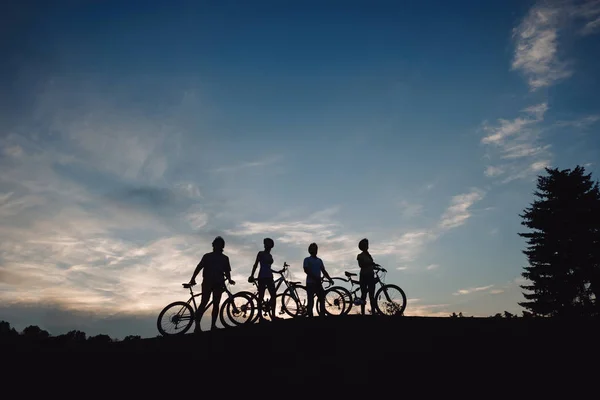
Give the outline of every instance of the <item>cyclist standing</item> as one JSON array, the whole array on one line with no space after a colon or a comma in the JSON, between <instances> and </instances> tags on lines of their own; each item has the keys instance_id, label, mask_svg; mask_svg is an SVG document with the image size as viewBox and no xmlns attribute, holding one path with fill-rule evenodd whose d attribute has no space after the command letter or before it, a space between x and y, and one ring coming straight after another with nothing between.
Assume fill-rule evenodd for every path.
<instances>
[{"instance_id":1,"label":"cyclist standing","mask_svg":"<svg viewBox=\"0 0 600 400\"><path fill-rule=\"evenodd\" d=\"M195 319L196 324L194 333L201 333L200 323L201 317L205 313L211 293L213 297L213 302L211 320L211 330L216 329L216 322L219 312L221 296L224 291L225 279L231 284L235 286L235 282L231 278L231 268L228 256L224 255L223 251L226 243L222 237L218 236L212 241L213 251L204 255L196 267L189 283L191 285L196 285L195 278L202 269L203 275L201 301L196 314Z\"/></svg>"},{"instance_id":2,"label":"cyclist standing","mask_svg":"<svg viewBox=\"0 0 600 400\"><path fill-rule=\"evenodd\" d=\"M375 301L374 297L375 289L375 276L374 272L380 266L374 262L372 257L368 251L369 245L368 239L365 238L360 240L358 246L362 252L357 255L357 259L360 270L359 280L361 292L361 314L365 315L365 308L367 293L373 314L375 309L374 307Z\"/></svg>"},{"instance_id":3,"label":"cyclist standing","mask_svg":"<svg viewBox=\"0 0 600 400\"><path fill-rule=\"evenodd\" d=\"M271 267L273 263L273 258L270 250L274 247L274 241L270 238L263 239L264 249L258 252L249 279L248 277L248 282L252 282L255 280L254 275L258 265L260 263L260 266L258 277L259 315L261 323L265 321L263 314L263 303L265 290L268 289L270 295L270 299L268 307L268 311L272 320L280 319L275 316L276 298L276 293L273 275L273 272L281 273L284 270L278 271L272 271Z\"/></svg>"},{"instance_id":4,"label":"cyclist standing","mask_svg":"<svg viewBox=\"0 0 600 400\"><path fill-rule=\"evenodd\" d=\"M318 256L317 258L318 247L316 243L311 243L308 248L310 256L304 259L303 268L307 275L306 280L306 287L308 299L307 306L308 316L313 317L314 296L317 295L323 314L325 309L324 300L324 291L321 280L321 272L333 285L333 281L325 269L323 262Z\"/></svg>"}]
</instances>

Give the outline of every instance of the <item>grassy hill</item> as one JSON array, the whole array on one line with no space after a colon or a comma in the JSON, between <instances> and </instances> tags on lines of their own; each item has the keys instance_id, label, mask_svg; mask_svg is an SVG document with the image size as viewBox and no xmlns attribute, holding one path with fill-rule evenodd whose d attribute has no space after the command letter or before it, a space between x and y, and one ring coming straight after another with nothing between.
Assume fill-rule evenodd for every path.
<instances>
[{"instance_id":1,"label":"grassy hill","mask_svg":"<svg viewBox=\"0 0 600 400\"><path fill-rule=\"evenodd\" d=\"M599 324L591 320L564 321L552 319L520 318L455 318L346 316L314 319L296 319L204 332L200 335L188 334L178 337L162 337L115 342L67 342L51 338L34 340L18 337L1 341L3 354L21 354L26 358L41 357L47 360L76 357L84 368L101 368L105 360L117 368L130 364L162 374L173 374L185 368L197 375L202 382L225 388L240 384L240 374L243 382L268 382L275 387L283 388L326 379L351 394L353 387L400 380L419 371L430 373L444 365L444 374L456 374L456 365L465 362L482 366L487 372L493 364L509 363L509 369L521 363L564 368L565 363L571 366L587 364L599 354Z\"/></svg>"}]
</instances>

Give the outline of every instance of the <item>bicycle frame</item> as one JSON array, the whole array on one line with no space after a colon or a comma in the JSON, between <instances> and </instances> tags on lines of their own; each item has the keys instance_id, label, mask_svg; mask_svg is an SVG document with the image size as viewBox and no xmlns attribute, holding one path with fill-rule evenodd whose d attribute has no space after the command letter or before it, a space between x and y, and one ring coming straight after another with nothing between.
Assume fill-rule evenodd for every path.
<instances>
[{"instance_id":1,"label":"bicycle frame","mask_svg":"<svg viewBox=\"0 0 600 400\"><path fill-rule=\"evenodd\" d=\"M188 286L187 288L189 289L191 298L185 303L190 304L190 301L193 305L195 315L198 311L198 306L196 303L196 297L202 296L202 292L195 294L193 292L192 286ZM233 296L232 292L231 292L228 287L226 282L224 285L224 293L228 294L227 295L227 299ZM209 302L207 303L206 308L207 310L212 304L213 306L213 299L211 298ZM184 288L186 284L184 284ZM212 297L212 293L211 296Z\"/></svg>"},{"instance_id":2,"label":"bicycle frame","mask_svg":"<svg viewBox=\"0 0 600 400\"><path fill-rule=\"evenodd\" d=\"M282 285L286 285L285 286L284 292L286 288L292 288L299 284L295 282L289 281L285 278L284 273L286 269L290 266L286 264L288 263L284 263L284 266L285 270L281 272L274 272L279 274L280 276L276 279L274 281L275 289L275 293L278 293L280 288ZM258 295L258 279L255 279L253 282L257 290L255 294ZM297 295L296 294L295 290L291 290L291 293L292 291L295 297ZM296 300L300 300L298 299L293 299Z\"/></svg>"},{"instance_id":3,"label":"bicycle frame","mask_svg":"<svg viewBox=\"0 0 600 400\"><path fill-rule=\"evenodd\" d=\"M347 283L350 283L351 287L348 290L352 296L351 299L353 305L355 300L362 297L358 293L360 290L360 280L355 279L351 276L347 276L347 278L337 277L331 278L334 280L340 280ZM385 271L382 277L380 274L382 270L378 269L375 272L375 292L381 287L385 285L384 279L385 275ZM334 286L333 284L329 287Z\"/></svg>"}]
</instances>

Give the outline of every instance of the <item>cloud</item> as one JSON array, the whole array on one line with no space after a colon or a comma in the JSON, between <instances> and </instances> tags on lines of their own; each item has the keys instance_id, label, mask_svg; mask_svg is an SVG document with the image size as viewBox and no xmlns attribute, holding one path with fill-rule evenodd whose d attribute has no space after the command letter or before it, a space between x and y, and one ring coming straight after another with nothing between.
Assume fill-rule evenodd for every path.
<instances>
[{"instance_id":1,"label":"cloud","mask_svg":"<svg viewBox=\"0 0 600 400\"><path fill-rule=\"evenodd\" d=\"M201 205L195 204L189 208L185 216L186 219L193 230L198 230L206 226L208 222L209 217L207 213L203 211Z\"/></svg>"},{"instance_id":2,"label":"cloud","mask_svg":"<svg viewBox=\"0 0 600 400\"><path fill-rule=\"evenodd\" d=\"M202 199L203 197L199 188L195 183L187 182L180 182L175 184L175 188L179 191L184 195L194 200L198 199Z\"/></svg>"},{"instance_id":3,"label":"cloud","mask_svg":"<svg viewBox=\"0 0 600 400\"><path fill-rule=\"evenodd\" d=\"M401 209L401 213L403 217L408 218L413 218L420 215L422 213L423 209L423 205L419 204L409 203L408 201L402 200L399 205Z\"/></svg>"},{"instance_id":4,"label":"cloud","mask_svg":"<svg viewBox=\"0 0 600 400\"><path fill-rule=\"evenodd\" d=\"M511 69L522 71L528 79L528 83L532 91L551 85L562 79L570 77L572 73L567 62L560 60L558 50L558 38L561 12L559 8L545 3L535 5L521 22L513 31L513 37L516 42Z\"/></svg>"},{"instance_id":5,"label":"cloud","mask_svg":"<svg viewBox=\"0 0 600 400\"><path fill-rule=\"evenodd\" d=\"M565 121L557 121L554 125L561 127L573 127L581 129L585 129L591 126L600 120L600 115L590 115L575 120Z\"/></svg>"},{"instance_id":6,"label":"cloud","mask_svg":"<svg viewBox=\"0 0 600 400\"><path fill-rule=\"evenodd\" d=\"M278 155L274 156L269 156L263 159L247 162L225 166L223 166L212 169L213 172L217 173L232 172L254 168L268 166L276 163L280 161L282 157Z\"/></svg>"},{"instance_id":7,"label":"cloud","mask_svg":"<svg viewBox=\"0 0 600 400\"><path fill-rule=\"evenodd\" d=\"M492 288L495 285L486 285L488 286L477 287L465 289L461 289L454 293L452 294L455 295L466 295L478 292L486 291Z\"/></svg>"},{"instance_id":8,"label":"cloud","mask_svg":"<svg viewBox=\"0 0 600 400\"><path fill-rule=\"evenodd\" d=\"M443 214L439 223L439 227L444 230L454 228L463 225L471 215L469 208L475 203L483 199L485 192L479 189L475 188L470 191L470 192L454 196L451 201L451 204Z\"/></svg>"},{"instance_id":9,"label":"cloud","mask_svg":"<svg viewBox=\"0 0 600 400\"><path fill-rule=\"evenodd\" d=\"M452 305L448 304L419 304L421 300L417 299L408 299L407 302L408 304L406 309L404 315L409 316L437 317L446 317L450 314L449 307Z\"/></svg>"},{"instance_id":10,"label":"cloud","mask_svg":"<svg viewBox=\"0 0 600 400\"><path fill-rule=\"evenodd\" d=\"M586 0L578 4L573 4L568 7L568 12L573 19L581 20L584 25L579 31L580 34L584 36L594 34L600 31L600 1L596 0Z\"/></svg>"},{"instance_id":11,"label":"cloud","mask_svg":"<svg viewBox=\"0 0 600 400\"><path fill-rule=\"evenodd\" d=\"M495 177L501 175L505 172L503 168L502 167L492 166L487 166L484 172L484 174L488 177Z\"/></svg>"},{"instance_id":12,"label":"cloud","mask_svg":"<svg viewBox=\"0 0 600 400\"><path fill-rule=\"evenodd\" d=\"M584 24L578 31L583 36L594 34L600 30L600 1L594 0L575 1L568 0L564 1L540 1L532 7L517 27L513 28L513 38L515 42L515 49L510 69L521 71L527 79L531 91L550 86L573 75L572 61L563 59L564 55L560 53L559 43L561 35L569 33L567 29L572 24Z\"/></svg>"},{"instance_id":13,"label":"cloud","mask_svg":"<svg viewBox=\"0 0 600 400\"><path fill-rule=\"evenodd\" d=\"M498 125L492 126L484 122L483 130L488 134L481 139L481 143L499 146L503 146L511 137L518 136L524 131L524 128L530 125L540 123L543 119L545 114L548 109L548 104L544 102L539 104L528 107L521 111L526 114L524 117L518 117L511 121L500 118L498 121Z\"/></svg>"},{"instance_id":14,"label":"cloud","mask_svg":"<svg viewBox=\"0 0 600 400\"><path fill-rule=\"evenodd\" d=\"M439 267L439 265L437 264L431 264L427 266L426 269L431 271L432 270L438 269Z\"/></svg>"},{"instance_id":15,"label":"cloud","mask_svg":"<svg viewBox=\"0 0 600 400\"><path fill-rule=\"evenodd\" d=\"M587 22L581 30L582 35L589 35L598 32L600 29L600 17L595 18L597 19Z\"/></svg>"},{"instance_id":16,"label":"cloud","mask_svg":"<svg viewBox=\"0 0 600 400\"><path fill-rule=\"evenodd\" d=\"M500 165L488 165L483 173L490 178L502 178L500 182L505 183L518 179L526 179L536 174L545 167L549 165L552 154L550 145L540 143L540 133L536 126L542 122L548 109L547 103L543 102L523 109L524 116L517 117L513 120L498 119L498 123L494 126L484 121L483 129L486 134L480 141L488 149L487 158L492 161L500 162Z\"/></svg>"}]
</instances>

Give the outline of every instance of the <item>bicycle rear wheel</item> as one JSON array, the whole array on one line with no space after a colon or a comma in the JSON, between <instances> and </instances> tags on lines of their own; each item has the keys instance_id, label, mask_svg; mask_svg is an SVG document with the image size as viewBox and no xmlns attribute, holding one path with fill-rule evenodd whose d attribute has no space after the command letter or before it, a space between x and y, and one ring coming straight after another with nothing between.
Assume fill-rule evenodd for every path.
<instances>
[{"instance_id":1,"label":"bicycle rear wheel","mask_svg":"<svg viewBox=\"0 0 600 400\"><path fill-rule=\"evenodd\" d=\"M406 296L403 290L398 286L394 284L385 284L376 292L375 297L376 302L375 307L378 314L391 316L402 316L407 304Z\"/></svg>"},{"instance_id":2,"label":"bicycle rear wheel","mask_svg":"<svg viewBox=\"0 0 600 400\"><path fill-rule=\"evenodd\" d=\"M322 311L320 303L318 300L317 303L316 308L319 315L326 315L330 316L343 315L345 311L345 304L344 293L339 288L335 287L331 287L325 290L325 296L324 301L325 309Z\"/></svg>"},{"instance_id":3,"label":"bicycle rear wheel","mask_svg":"<svg viewBox=\"0 0 600 400\"><path fill-rule=\"evenodd\" d=\"M226 299L221 308L219 316L220 316L220 320L224 327L233 327L251 323L256 312L252 296L249 292L239 292Z\"/></svg>"},{"instance_id":4,"label":"bicycle rear wheel","mask_svg":"<svg viewBox=\"0 0 600 400\"><path fill-rule=\"evenodd\" d=\"M194 312L192 308L188 303L181 301L177 301L166 306L160 313L157 320L157 327L162 336L172 336L185 334L190 328L194 320Z\"/></svg>"}]
</instances>

